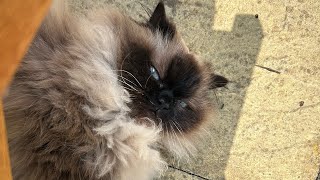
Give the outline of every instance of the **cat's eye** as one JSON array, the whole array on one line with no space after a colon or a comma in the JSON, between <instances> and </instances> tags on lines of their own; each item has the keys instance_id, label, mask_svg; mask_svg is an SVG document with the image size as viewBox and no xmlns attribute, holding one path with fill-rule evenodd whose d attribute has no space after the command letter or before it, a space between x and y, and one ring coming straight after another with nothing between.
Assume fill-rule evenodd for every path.
<instances>
[{"instance_id":1,"label":"cat's eye","mask_svg":"<svg viewBox=\"0 0 320 180\"><path fill-rule=\"evenodd\" d=\"M182 108L186 108L188 106L186 102L180 100L179 103L179 104Z\"/></svg>"},{"instance_id":2,"label":"cat's eye","mask_svg":"<svg viewBox=\"0 0 320 180\"><path fill-rule=\"evenodd\" d=\"M158 81L159 79L160 81L160 77L156 69L152 66L150 66L150 74L154 79Z\"/></svg>"}]
</instances>

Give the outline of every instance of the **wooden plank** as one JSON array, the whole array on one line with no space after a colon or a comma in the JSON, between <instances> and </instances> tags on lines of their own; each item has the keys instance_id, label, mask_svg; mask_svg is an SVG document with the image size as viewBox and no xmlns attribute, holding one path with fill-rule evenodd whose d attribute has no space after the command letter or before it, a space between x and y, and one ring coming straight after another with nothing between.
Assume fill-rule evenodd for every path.
<instances>
[{"instance_id":1,"label":"wooden plank","mask_svg":"<svg viewBox=\"0 0 320 180\"><path fill-rule=\"evenodd\" d=\"M3 94L15 71L19 62L25 53L29 44L46 13L50 5L51 0L23 0L25 1L17 0L1 0L0 3L0 60L0 95Z\"/></svg>"},{"instance_id":2,"label":"wooden plank","mask_svg":"<svg viewBox=\"0 0 320 180\"><path fill-rule=\"evenodd\" d=\"M11 174L10 162L9 157L7 139L6 134L6 130L5 126L4 117L2 109L2 104L0 101L0 179L3 180L7 180L12 179Z\"/></svg>"},{"instance_id":3,"label":"wooden plank","mask_svg":"<svg viewBox=\"0 0 320 180\"><path fill-rule=\"evenodd\" d=\"M2 97L16 70L22 57L23 57L35 33L46 13L51 3L51 0L0 0L0 71L0 98ZM7 139L4 118L1 101L0 103L0 180L7 180L12 179L11 172Z\"/></svg>"}]
</instances>

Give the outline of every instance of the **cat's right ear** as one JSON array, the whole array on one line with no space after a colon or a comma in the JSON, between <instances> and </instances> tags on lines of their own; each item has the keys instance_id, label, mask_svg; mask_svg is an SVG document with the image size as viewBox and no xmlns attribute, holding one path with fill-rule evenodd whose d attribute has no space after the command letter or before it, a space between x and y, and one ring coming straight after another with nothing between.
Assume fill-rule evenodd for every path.
<instances>
[{"instance_id":1,"label":"cat's right ear","mask_svg":"<svg viewBox=\"0 0 320 180\"><path fill-rule=\"evenodd\" d=\"M229 80L226 78L220 75L212 74L211 77L210 89L214 89L222 87L224 87L228 84Z\"/></svg>"},{"instance_id":2,"label":"cat's right ear","mask_svg":"<svg viewBox=\"0 0 320 180\"><path fill-rule=\"evenodd\" d=\"M159 30L165 38L165 35L171 39L174 37L176 29L174 25L168 19L166 15L165 8L165 7L162 1L160 1L153 12L148 22L148 23L153 30Z\"/></svg>"}]
</instances>

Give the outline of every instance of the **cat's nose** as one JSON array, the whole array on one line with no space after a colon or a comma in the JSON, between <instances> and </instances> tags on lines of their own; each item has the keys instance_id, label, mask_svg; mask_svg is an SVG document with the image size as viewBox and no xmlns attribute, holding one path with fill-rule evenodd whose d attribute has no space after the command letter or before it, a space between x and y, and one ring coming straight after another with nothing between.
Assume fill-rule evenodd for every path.
<instances>
[{"instance_id":1,"label":"cat's nose","mask_svg":"<svg viewBox=\"0 0 320 180\"><path fill-rule=\"evenodd\" d=\"M169 109L173 102L173 92L169 90L162 90L159 95L158 98L159 104L160 102L160 107L163 109Z\"/></svg>"}]
</instances>

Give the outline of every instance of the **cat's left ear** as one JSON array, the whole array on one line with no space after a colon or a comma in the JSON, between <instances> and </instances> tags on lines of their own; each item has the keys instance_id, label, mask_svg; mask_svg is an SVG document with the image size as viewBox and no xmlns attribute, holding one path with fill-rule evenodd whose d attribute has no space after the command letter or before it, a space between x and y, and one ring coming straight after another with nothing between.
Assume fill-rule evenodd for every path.
<instances>
[{"instance_id":1,"label":"cat's left ear","mask_svg":"<svg viewBox=\"0 0 320 180\"><path fill-rule=\"evenodd\" d=\"M226 78L220 75L212 74L211 77L210 89L214 89L222 87L224 87L228 84L229 80Z\"/></svg>"},{"instance_id":2,"label":"cat's left ear","mask_svg":"<svg viewBox=\"0 0 320 180\"><path fill-rule=\"evenodd\" d=\"M164 37L166 36L170 38L171 39L174 37L176 29L174 25L168 19L166 15L165 8L165 7L162 1L160 1L156 7L149 20L148 23L153 30L158 30L162 33Z\"/></svg>"}]
</instances>

